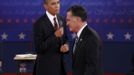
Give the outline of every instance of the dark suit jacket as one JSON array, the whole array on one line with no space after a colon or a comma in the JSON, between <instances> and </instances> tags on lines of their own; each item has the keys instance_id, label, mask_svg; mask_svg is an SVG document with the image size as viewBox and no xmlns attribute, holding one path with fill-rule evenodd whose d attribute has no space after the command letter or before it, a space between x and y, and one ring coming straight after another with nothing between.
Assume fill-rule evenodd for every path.
<instances>
[{"instance_id":1,"label":"dark suit jacket","mask_svg":"<svg viewBox=\"0 0 134 75\"><path fill-rule=\"evenodd\" d=\"M57 38L54 34L55 31L53 26L48 17L45 13L41 18L40 17L34 25L34 37L35 49L38 56L37 57L35 64L33 75L60 75L61 72L63 72L63 61L62 57L63 59L62 53L60 53L60 46L64 43L66 42L66 35L62 35L64 36L61 38ZM59 16L56 17L58 18L60 25L62 22L62 26L64 27L65 30L66 24L65 26L65 21Z\"/></svg>"},{"instance_id":2,"label":"dark suit jacket","mask_svg":"<svg viewBox=\"0 0 134 75\"><path fill-rule=\"evenodd\" d=\"M83 30L76 45L75 52L74 51L73 66L73 74L76 75L102 75L101 67L100 58L100 41L98 37L98 36L94 30L90 28L89 29L87 25Z\"/></svg>"}]
</instances>

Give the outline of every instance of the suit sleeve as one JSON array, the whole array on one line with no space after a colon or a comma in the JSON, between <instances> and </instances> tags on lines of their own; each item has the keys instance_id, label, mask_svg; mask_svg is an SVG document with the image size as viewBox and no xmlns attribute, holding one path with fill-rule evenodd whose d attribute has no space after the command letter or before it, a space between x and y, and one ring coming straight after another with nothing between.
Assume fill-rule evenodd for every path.
<instances>
[{"instance_id":1,"label":"suit sleeve","mask_svg":"<svg viewBox=\"0 0 134 75\"><path fill-rule=\"evenodd\" d=\"M36 54L41 54L45 53L45 51L50 49L52 46L56 46L57 44L58 39L56 37L53 32L51 35L50 35L46 37L46 33L45 33L41 23L38 22L34 24L34 30L33 28L34 32L34 37L35 51L38 53Z\"/></svg>"},{"instance_id":2,"label":"suit sleeve","mask_svg":"<svg viewBox=\"0 0 134 75\"><path fill-rule=\"evenodd\" d=\"M86 66L85 70L84 75L101 75L101 71L100 64L101 66L100 61L100 45L98 39L95 38L97 37L91 37L91 39L87 39L87 43L86 46L87 44L86 49L86 57L85 55L86 59L85 58L86 62Z\"/></svg>"},{"instance_id":3,"label":"suit sleeve","mask_svg":"<svg viewBox=\"0 0 134 75\"><path fill-rule=\"evenodd\" d=\"M62 18L63 25L64 31L64 35L63 35L61 40L60 38L61 45L68 44L69 45L67 32L68 32L65 20ZM69 52L69 51L64 53L60 52L60 53L64 54L68 54Z\"/></svg>"},{"instance_id":4,"label":"suit sleeve","mask_svg":"<svg viewBox=\"0 0 134 75\"><path fill-rule=\"evenodd\" d=\"M64 22L64 42L62 43L66 44L64 43L68 43L68 38L67 34L68 30L67 29L66 22Z\"/></svg>"},{"instance_id":5,"label":"suit sleeve","mask_svg":"<svg viewBox=\"0 0 134 75\"><path fill-rule=\"evenodd\" d=\"M67 31L68 31L67 28L65 19L62 17L60 17L60 22L61 20L63 24L62 25L64 29L64 36L63 34L61 45L62 45L68 42Z\"/></svg>"}]
</instances>

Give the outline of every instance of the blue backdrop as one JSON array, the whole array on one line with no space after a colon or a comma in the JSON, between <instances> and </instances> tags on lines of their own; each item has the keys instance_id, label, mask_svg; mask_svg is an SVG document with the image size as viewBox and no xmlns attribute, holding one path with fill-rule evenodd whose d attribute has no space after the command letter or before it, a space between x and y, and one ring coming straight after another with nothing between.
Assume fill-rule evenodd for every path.
<instances>
[{"instance_id":1,"label":"blue backdrop","mask_svg":"<svg viewBox=\"0 0 134 75\"><path fill-rule=\"evenodd\" d=\"M88 15L88 22L90 25L92 27L98 32L103 42L102 41L103 46L102 53L102 59L103 67L105 72L116 73L126 73L131 70L131 58L134 53L134 1L132 0L61 0L61 10L60 14L65 17L66 17L66 10L72 5L78 4L83 6L87 9ZM1 44L0 49L0 59L2 62L2 71L5 72L16 72L17 68L17 64L13 59L14 55L18 53L25 53L34 52L33 40L32 31L33 24L44 12L43 4L43 0L1 0L0 3L0 40ZM70 67L71 62L70 57L69 55L66 55L66 59L67 71L71 71L71 65ZM73 39L69 35L69 40L72 45L72 43ZM32 66L31 64L28 70L29 70L30 73L32 70Z\"/></svg>"}]
</instances>

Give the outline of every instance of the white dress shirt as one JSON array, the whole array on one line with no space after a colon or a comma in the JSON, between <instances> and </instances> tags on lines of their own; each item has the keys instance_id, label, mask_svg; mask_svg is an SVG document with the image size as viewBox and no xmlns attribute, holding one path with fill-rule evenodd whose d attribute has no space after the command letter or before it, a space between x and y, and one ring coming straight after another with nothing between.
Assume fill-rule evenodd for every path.
<instances>
[{"instance_id":1,"label":"white dress shirt","mask_svg":"<svg viewBox=\"0 0 134 75\"><path fill-rule=\"evenodd\" d=\"M78 31L76 39L75 37L75 42L73 48L73 54L75 51L76 45L82 32L83 30L87 25L87 23L83 26L82 27L79 31Z\"/></svg>"},{"instance_id":2,"label":"white dress shirt","mask_svg":"<svg viewBox=\"0 0 134 75\"><path fill-rule=\"evenodd\" d=\"M87 23L78 31L77 36L79 38L83 30L87 25Z\"/></svg>"},{"instance_id":3,"label":"white dress shirt","mask_svg":"<svg viewBox=\"0 0 134 75\"><path fill-rule=\"evenodd\" d=\"M54 28L54 18L56 18L56 21L59 26L58 20L56 15L54 16L47 11L46 10L46 14L51 22Z\"/></svg>"}]
</instances>

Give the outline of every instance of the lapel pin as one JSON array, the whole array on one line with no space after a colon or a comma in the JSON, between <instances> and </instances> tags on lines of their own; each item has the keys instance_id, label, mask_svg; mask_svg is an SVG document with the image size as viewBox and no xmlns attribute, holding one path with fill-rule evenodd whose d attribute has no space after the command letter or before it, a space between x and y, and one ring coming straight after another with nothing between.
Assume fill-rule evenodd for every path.
<instances>
[{"instance_id":1,"label":"lapel pin","mask_svg":"<svg viewBox=\"0 0 134 75\"><path fill-rule=\"evenodd\" d=\"M79 40L82 41L82 38Z\"/></svg>"}]
</instances>

